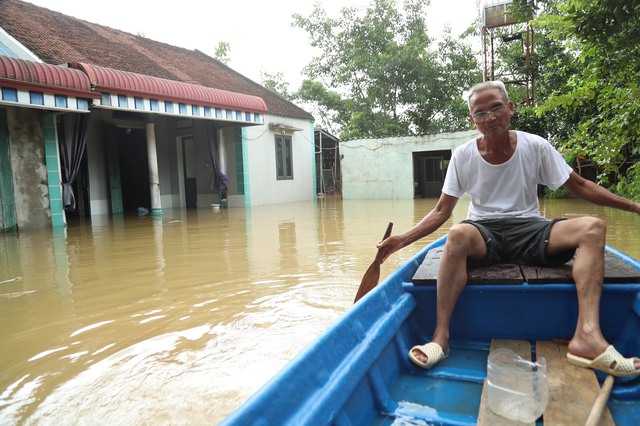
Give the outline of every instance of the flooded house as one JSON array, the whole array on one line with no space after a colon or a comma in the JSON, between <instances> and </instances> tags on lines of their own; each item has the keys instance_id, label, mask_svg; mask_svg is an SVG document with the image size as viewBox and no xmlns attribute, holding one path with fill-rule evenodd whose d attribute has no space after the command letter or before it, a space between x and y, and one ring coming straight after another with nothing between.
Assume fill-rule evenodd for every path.
<instances>
[{"instance_id":1,"label":"flooded house","mask_svg":"<svg viewBox=\"0 0 640 426\"><path fill-rule=\"evenodd\" d=\"M314 146L314 120L311 114L200 51L181 48L78 19L18 0L0 0L0 230L66 226L69 216L90 217L101 215L142 214L161 215L164 208L235 208L313 200L318 192Z\"/></svg>"}]
</instances>

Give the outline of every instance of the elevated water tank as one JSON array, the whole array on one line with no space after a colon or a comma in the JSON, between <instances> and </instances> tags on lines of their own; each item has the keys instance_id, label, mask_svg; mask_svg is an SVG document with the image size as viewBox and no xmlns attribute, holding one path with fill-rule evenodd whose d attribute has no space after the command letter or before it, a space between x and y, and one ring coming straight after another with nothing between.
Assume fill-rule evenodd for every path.
<instances>
[{"instance_id":1,"label":"elevated water tank","mask_svg":"<svg viewBox=\"0 0 640 426\"><path fill-rule=\"evenodd\" d=\"M483 22L485 27L496 27L513 24L518 21L512 16L511 12L512 0L485 0L483 7Z\"/></svg>"}]
</instances>

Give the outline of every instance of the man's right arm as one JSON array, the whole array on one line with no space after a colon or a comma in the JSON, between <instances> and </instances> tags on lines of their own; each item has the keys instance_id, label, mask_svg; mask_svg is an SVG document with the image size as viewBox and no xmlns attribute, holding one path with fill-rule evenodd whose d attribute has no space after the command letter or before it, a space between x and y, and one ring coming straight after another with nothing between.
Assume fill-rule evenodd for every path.
<instances>
[{"instance_id":1,"label":"man's right arm","mask_svg":"<svg viewBox=\"0 0 640 426\"><path fill-rule=\"evenodd\" d=\"M393 253L432 233L441 227L451 216L454 208L457 203L458 198L442 193L435 207L418 223L401 235L394 235L386 239L378 244L377 248L386 248L386 252L384 257L383 262Z\"/></svg>"}]
</instances>

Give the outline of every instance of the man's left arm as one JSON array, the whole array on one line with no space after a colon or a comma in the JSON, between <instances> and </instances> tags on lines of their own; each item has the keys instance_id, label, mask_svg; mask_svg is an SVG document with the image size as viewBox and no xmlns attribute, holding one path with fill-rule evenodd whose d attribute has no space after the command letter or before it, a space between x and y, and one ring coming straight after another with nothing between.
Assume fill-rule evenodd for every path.
<instances>
[{"instance_id":1,"label":"man's left arm","mask_svg":"<svg viewBox=\"0 0 640 426\"><path fill-rule=\"evenodd\" d=\"M563 186L573 194L580 198L595 204L615 208L640 214L640 204L616 195L593 182L583 178L573 171Z\"/></svg>"}]
</instances>

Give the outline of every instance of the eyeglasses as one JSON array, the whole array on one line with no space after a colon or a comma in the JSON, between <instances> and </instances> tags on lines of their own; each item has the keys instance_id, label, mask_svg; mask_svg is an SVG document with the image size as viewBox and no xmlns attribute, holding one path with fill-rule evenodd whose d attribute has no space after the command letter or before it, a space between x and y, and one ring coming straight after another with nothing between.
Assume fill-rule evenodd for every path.
<instances>
[{"instance_id":1,"label":"eyeglasses","mask_svg":"<svg viewBox=\"0 0 640 426\"><path fill-rule=\"evenodd\" d=\"M506 108L508 108L508 105L501 105L503 106L499 106L495 107L488 111L480 111L473 114L472 115L472 116L476 122L482 122L488 119L489 115L493 115L494 117L498 114L497 113Z\"/></svg>"}]
</instances>

